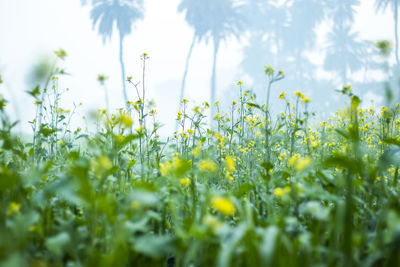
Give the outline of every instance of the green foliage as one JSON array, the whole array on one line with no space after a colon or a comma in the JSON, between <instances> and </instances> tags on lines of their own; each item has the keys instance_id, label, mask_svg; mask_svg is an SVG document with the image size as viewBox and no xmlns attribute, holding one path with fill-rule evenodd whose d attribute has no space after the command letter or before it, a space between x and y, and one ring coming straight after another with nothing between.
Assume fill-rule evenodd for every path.
<instances>
[{"instance_id":1,"label":"green foliage","mask_svg":"<svg viewBox=\"0 0 400 267\"><path fill-rule=\"evenodd\" d=\"M385 41L379 41L376 43L376 47L378 48L381 55L385 57L389 56L390 52L391 54L392 45L389 41L383 40Z\"/></svg>"},{"instance_id":2,"label":"green foliage","mask_svg":"<svg viewBox=\"0 0 400 267\"><path fill-rule=\"evenodd\" d=\"M234 101L229 112L225 114L216 104L215 127L210 129L205 123L208 102L192 108L186 98L177 117L179 130L166 140L159 136L156 112L138 91L138 99L112 115L108 110L99 110L94 118L97 132L92 133L70 128L69 122L74 112L61 108L59 103L62 93L57 84L57 73L52 73L49 80L53 82L50 90L42 90L40 86L29 92L34 99L39 100L37 116L33 120L33 142L24 141L12 131L15 124L9 121L5 108L0 110L0 264L7 266L287 266L396 266L400 264L398 253L400 218L399 186L400 106L384 107L380 110L360 108L361 99L352 93L351 86L346 86L340 91L348 97L347 109L339 111L328 121L310 125L311 116L308 110L309 99L299 91L291 96L283 94L275 101L284 101L286 109L273 120L264 104L258 103L251 91L242 91L243 82L238 83L241 94L238 102ZM284 77L284 72L276 73L268 66L265 73L276 81ZM137 86L128 78L130 84Z\"/></svg>"}]
</instances>

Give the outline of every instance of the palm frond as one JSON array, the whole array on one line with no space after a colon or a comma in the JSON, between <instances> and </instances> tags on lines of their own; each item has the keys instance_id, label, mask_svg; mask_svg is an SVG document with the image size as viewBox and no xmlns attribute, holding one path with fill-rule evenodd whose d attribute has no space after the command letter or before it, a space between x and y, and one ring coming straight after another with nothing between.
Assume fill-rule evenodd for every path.
<instances>
[{"instance_id":1,"label":"palm frond","mask_svg":"<svg viewBox=\"0 0 400 267\"><path fill-rule=\"evenodd\" d=\"M115 25L117 29L122 37L131 33L133 23L138 20L143 19L144 10L143 7L143 0L92 0L93 7L90 13L91 18L93 27L94 28L98 25L98 32L103 38L103 42L111 38Z\"/></svg>"}]
</instances>

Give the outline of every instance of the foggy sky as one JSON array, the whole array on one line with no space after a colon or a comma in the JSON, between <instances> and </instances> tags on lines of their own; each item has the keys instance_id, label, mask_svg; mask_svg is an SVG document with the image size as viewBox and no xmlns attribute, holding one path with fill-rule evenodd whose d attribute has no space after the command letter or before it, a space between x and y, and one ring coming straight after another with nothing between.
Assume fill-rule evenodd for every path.
<instances>
[{"instance_id":1,"label":"foggy sky","mask_svg":"<svg viewBox=\"0 0 400 267\"><path fill-rule=\"evenodd\" d=\"M92 27L92 23L89 16L90 8L81 4L80 0L0 0L0 72L3 76L4 84L2 93L11 101L6 110L14 117L21 119L22 129L28 129L27 121L33 119L35 107L32 98L24 92L34 86L27 83L27 75L32 66L42 57L59 48L65 49L68 54L66 61L61 64L72 75L62 77L59 84L61 88L71 88L62 98L62 107L71 110L73 102L84 104L77 116L77 120L90 110L105 107L103 91L97 81L97 75L104 72L109 78L107 85L111 99L111 108L123 107L118 54L118 37L115 33L111 42L103 43L102 39ZM187 53L191 42L193 31L185 22L183 14L177 14L178 0L145 0L145 19L135 24L132 34L127 36L124 44L127 75L132 75L136 81L141 81L141 65L139 57L144 51L150 55L146 76L147 90L150 96L156 101L160 119L165 125L163 132L169 132L173 129L178 97ZM212 47L202 43L194 48L187 81L187 98L192 99L199 103L208 99L209 94L212 58ZM390 10L385 13L376 14L372 0L363 0L355 19L354 30L359 31L361 38L367 40L393 40L393 22ZM242 48L246 43L246 38L239 42L233 39L223 44L218 60L217 86L219 95L230 88L236 90L235 82L242 79L246 86L246 77L241 77L238 69L243 56ZM323 44L325 35L329 29L329 25L322 24L318 27L319 41ZM312 56L316 64L321 64L318 49ZM330 76L321 70L317 72L321 78ZM133 89L128 86L129 93L133 101L135 95Z\"/></svg>"}]
</instances>

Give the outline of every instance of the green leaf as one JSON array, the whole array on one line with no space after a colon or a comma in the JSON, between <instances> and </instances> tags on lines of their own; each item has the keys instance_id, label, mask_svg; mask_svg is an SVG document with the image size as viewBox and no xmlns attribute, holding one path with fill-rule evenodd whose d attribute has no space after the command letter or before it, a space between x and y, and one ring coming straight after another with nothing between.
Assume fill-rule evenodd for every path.
<instances>
[{"instance_id":1,"label":"green leaf","mask_svg":"<svg viewBox=\"0 0 400 267\"><path fill-rule=\"evenodd\" d=\"M262 111L262 107L257 104L249 102L246 102L245 104L251 107L256 108Z\"/></svg>"},{"instance_id":2,"label":"green leaf","mask_svg":"<svg viewBox=\"0 0 400 267\"><path fill-rule=\"evenodd\" d=\"M250 192L250 190L254 189L254 185L252 185L248 183L244 183L240 185L238 190L236 194L234 195L238 198L240 198L246 194Z\"/></svg>"},{"instance_id":3,"label":"green leaf","mask_svg":"<svg viewBox=\"0 0 400 267\"><path fill-rule=\"evenodd\" d=\"M395 145L400 147L400 140L396 138L384 138L382 141L387 144Z\"/></svg>"},{"instance_id":4,"label":"green leaf","mask_svg":"<svg viewBox=\"0 0 400 267\"><path fill-rule=\"evenodd\" d=\"M147 256L158 258L165 256L169 253L172 252L172 243L173 239L171 237L167 236L146 235L136 238L134 242L134 250Z\"/></svg>"},{"instance_id":5,"label":"green leaf","mask_svg":"<svg viewBox=\"0 0 400 267\"><path fill-rule=\"evenodd\" d=\"M157 204L159 200L158 195L157 197L156 193L144 190L136 189L138 190L134 190L129 196L130 201L136 201L142 205L147 206L153 206Z\"/></svg>"},{"instance_id":6,"label":"green leaf","mask_svg":"<svg viewBox=\"0 0 400 267\"><path fill-rule=\"evenodd\" d=\"M340 135L346 139L350 139L350 137L349 133L348 133L345 131L341 129L335 129L335 133L336 132Z\"/></svg>"},{"instance_id":7,"label":"green leaf","mask_svg":"<svg viewBox=\"0 0 400 267\"><path fill-rule=\"evenodd\" d=\"M62 232L52 237L47 238L47 239L45 242L46 248L51 252L57 255L61 255L65 247L70 243L71 239L68 233L64 232Z\"/></svg>"},{"instance_id":8,"label":"green leaf","mask_svg":"<svg viewBox=\"0 0 400 267\"><path fill-rule=\"evenodd\" d=\"M45 137L49 137L51 135L56 132L56 130L52 128L47 127L47 125L46 124L42 124L42 126L40 130L40 133L44 135Z\"/></svg>"},{"instance_id":9,"label":"green leaf","mask_svg":"<svg viewBox=\"0 0 400 267\"><path fill-rule=\"evenodd\" d=\"M178 177L181 177L185 175L191 168L191 161L189 160L180 160L180 165L179 163L175 171L175 175Z\"/></svg>"},{"instance_id":10,"label":"green leaf","mask_svg":"<svg viewBox=\"0 0 400 267\"><path fill-rule=\"evenodd\" d=\"M272 263L274 259L277 240L278 242L279 231L278 227L277 227L273 225L265 229L263 236L263 240L259 248L263 263L264 266L271 266Z\"/></svg>"},{"instance_id":11,"label":"green leaf","mask_svg":"<svg viewBox=\"0 0 400 267\"><path fill-rule=\"evenodd\" d=\"M359 105L361 102L360 98L357 96L353 95L351 98L351 105L352 109L357 109Z\"/></svg>"},{"instance_id":12,"label":"green leaf","mask_svg":"<svg viewBox=\"0 0 400 267\"><path fill-rule=\"evenodd\" d=\"M220 252L218 256L218 266L221 267L227 267L232 266L232 256L234 252L235 248L242 239L246 232L247 228L246 224L242 223L227 233L227 237L225 241L221 243L221 248Z\"/></svg>"},{"instance_id":13,"label":"green leaf","mask_svg":"<svg viewBox=\"0 0 400 267\"><path fill-rule=\"evenodd\" d=\"M26 91L27 93L36 99L37 99L37 96L39 96L41 92L40 93L40 88L38 84L34 89L30 91Z\"/></svg>"}]
</instances>

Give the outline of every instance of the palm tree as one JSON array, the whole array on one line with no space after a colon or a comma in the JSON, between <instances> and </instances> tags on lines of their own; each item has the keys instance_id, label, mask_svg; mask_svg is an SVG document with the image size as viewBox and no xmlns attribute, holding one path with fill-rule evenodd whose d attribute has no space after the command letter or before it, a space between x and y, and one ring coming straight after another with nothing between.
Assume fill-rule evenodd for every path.
<instances>
[{"instance_id":1,"label":"palm tree","mask_svg":"<svg viewBox=\"0 0 400 267\"><path fill-rule=\"evenodd\" d=\"M306 72L311 72L315 67L303 53L314 48L316 41L316 36L315 29L316 25L324 19L324 15L325 1L313 0L305 0L287 1L277 6L276 1L254 0L247 0L246 11L250 25L247 25L250 32L250 36L248 44L244 50L244 58L241 65L244 72L253 79L253 89L260 92L264 91L262 84L265 83L265 75L260 71L265 64L271 64L279 69L284 69L289 75L282 81L281 86L290 87L301 87L306 80ZM312 79L313 85L316 81ZM308 84L304 87L310 88ZM312 17L307 14L314 14Z\"/></svg>"},{"instance_id":2,"label":"palm tree","mask_svg":"<svg viewBox=\"0 0 400 267\"><path fill-rule=\"evenodd\" d=\"M367 57L367 48L368 46L366 42L360 41L357 33L351 31L351 25L340 25L335 25L333 31L328 34L328 45L326 50L327 52L324 64L325 69L328 70L338 72L342 80L341 82L345 85L348 81L348 73L360 70L364 65L364 61Z\"/></svg>"},{"instance_id":3,"label":"palm tree","mask_svg":"<svg viewBox=\"0 0 400 267\"><path fill-rule=\"evenodd\" d=\"M360 0L328 0L326 3L326 10L329 17L333 17L333 29L328 35L328 44L326 50L326 56L324 66L326 70L337 72L341 78L343 84L348 83L348 73L356 71L362 68L367 54L367 46L366 42L360 41L357 33L351 30L354 20L354 15L356 11L356 7L360 4Z\"/></svg>"},{"instance_id":4,"label":"palm tree","mask_svg":"<svg viewBox=\"0 0 400 267\"><path fill-rule=\"evenodd\" d=\"M376 6L377 10L385 10L389 6L392 8L393 12L394 24L395 46L395 50L396 62L398 66L400 62L399 59L399 45L398 26L398 9L400 2L399 0L376 0Z\"/></svg>"},{"instance_id":5,"label":"palm tree","mask_svg":"<svg viewBox=\"0 0 400 267\"><path fill-rule=\"evenodd\" d=\"M204 39L207 44L209 40L212 39L214 49L213 54L213 62L211 82L210 103L211 101L211 114L213 117L213 103L215 102L216 94L216 72L217 58L221 42L228 39L232 35L239 39L240 35L240 32L243 28L243 19L241 5L240 1L232 0L183 0L179 6L179 12L185 12L185 18L187 22L194 30L194 35L191 48L188 55L188 61L191 54L191 50L197 40L199 42ZM181 95L183 95L184 87L184 82L181 91ZM183 79L186 79L185 74Z\"/></svg>"},{"instance_id":6,"label":"palm tree","mask_svg":"<svg viewBox=\"0 0 400 267\"><path fill-rule=\"evenodd\" d=\"M276 6L270 3L272 1L264 0L246 0L244 8L244 13L246 17L246 28L252 32L261 31L269 27L270 27L271 23L270 19L270 15L273 15L274 10Z\"/></svg>"},{"instance_id":7,"label":"palm tree","mask_svg":"<svg viewBox=\"0 0 400 267\"><path fill-rule=\"evenodd\" d=\"M186 60L185 68L182 80L179 101L179 111L182 106L181 100L184 98L185 94L186 79L187 77L189 66L190 61L194 46L199 41L203 39L204 33L197 31L195 26L200 24L202 19L204 15L198 12L191 12L199 9L201 5L201 1L190 1L184 0L178 7L178 12L185 12L185 19L189 25L195 29L192 39L190 47L187 55Z\"/></svg>"},{"instance_id":8,"label":"palm tree","mask_svg":"<svg viewBox=\"0 0 400 267\"><path fill-rule=\"evenodd\" d=\"M123 41L126 36L131 33L133 23L138 20L143 18L144 11L143 6L143 0L92 0L92 9L90 13L94 29L98 24L98 32L103 38L104 43L107 39L111 39L114 28L114 24L119 32L119 58L121 70L121 74L123 93L125 102L128 102L128 96L126 91L125 76L125 67L123 57Z\"/></svg>"},{"instance_id":9,"label":"palm tree","mask_svg":"<svg viewBox=\"0 0 400 267\"><path fill-rule=\"evenodd\" d=\"M317 36L316 33L315 28L324 18L324 10L325 6L324 1L316 0L296 0L288 9L289 13L287 26L284 30L285 35L284 38L284 51L291 51L298 58L302 52L311 48L315 45ZM307 15L309 14L314 14L311 16Z\"/></svg>"},{"instance_id":10,"label":"palm tree","mask_svg":"<svg viewBox=\"0 0 400 267\"><path fill-rule=\"evenodd\" d=\"M360 0L326 0L325 5L325 7L329 17L332 17L334 22L337 24L345 24L352 23L354 20L354 16L356 12L356 8L360 5Z\"/></svg>"}]
</instances>

